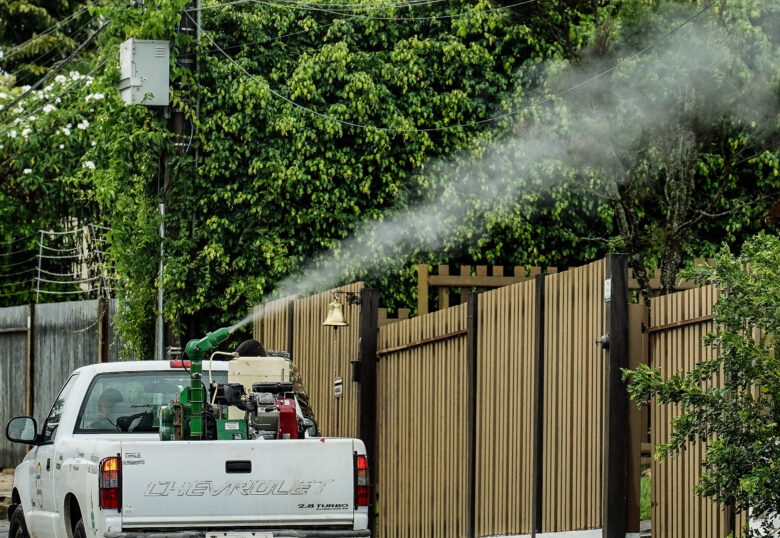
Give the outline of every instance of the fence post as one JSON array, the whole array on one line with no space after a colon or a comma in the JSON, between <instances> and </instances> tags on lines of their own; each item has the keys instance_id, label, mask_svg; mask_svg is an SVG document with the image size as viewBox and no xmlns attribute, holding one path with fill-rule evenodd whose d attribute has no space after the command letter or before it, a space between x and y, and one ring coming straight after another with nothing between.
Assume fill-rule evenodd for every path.
<instances>
[{"instance_id":1,"label":"fence post","mask_svg":"<svg viewBox=\"0 0 780 538\"><path fill-rule=\"evenodd\" d=\"M545 274L539 274L535 277L535 288L534 369L535 381L533 407L534 434L533 447L533 487L532 530L533 536L542 532L543 473L543 454L544 394L544 359L545 311Z\"/></svg>"},{"instance_id":2,"label":"fence post","mask_svg":"<svg viewBox=\"0 0 780 538\"><path fill-rule=\"evenodd\" d=\"M27 416L33 416L34 410L34 372L35 352L34 348L35 340L35 304L28 304L27 327L27 344L26 367L26 396L25 409Z\"/></svg>"},{"instance_id":3,"label":"fence post","mask_svg":"<svg viewBox=\"0 0 780 538\"><path fill-rule=\"evenodd\" d=\"M429 290L428 285L429 269L427 264L418 264L417 268L418 284L418 317L428 313Z\"/></svg>"},{"instance_id":4,"label":"fence post","mask_svg":"<svg viewBox=\"0 0 780 538\"><path fill-rule=\"evenodd\" d=\"M468 470L469 474L468 509L468 521L469 537L475 537L476 491L476 441L477 433L476 429L477 407L476 401L477 389L477 375L478 369L477 365L478 315L478 293L469 293L467 300L467 345L466 354L467 358L468 384L467 406L468 412L467 438L469 442Z\"/></svg>"},{"instance_id":5,"label":"fence post","mask_svg":"<svg viewBox=\"0 0 780 538\"><path fill-rule=\"evenodd\" d=\"M98 297L98 362L100 363L109 362L109 309L108 300L104 297Z\"/></svg>"},{"instance_id":6,"label":"fence post","mask_svg":"<svg viewBox=\"0 0 780 538\"><path fill-rule=\"evenodd\" d=\"M287 315L288 315L287 324L287 351L290 355L290 357L294 359L293 355L294 335L295 313L295 300L293 299L288 302Z\"/></svg>"},{"instance_id":7,"label":"fence post","mask_svg":"<svg viewBox=\"0 0 780 538\"><path fill-rule=\"evenodd\" d=\"M369 460L369 471L376 482L378 466L376 460L377 392L376 365L377 359L378 313L378 289L363 288L361 292L358 356L360 367L360 378L358 418L359 438L364 442ZM369 527L375 535L375 502L371 502L369 508ZM372 488L374 495L376 495L376 488Z\"/></svg>"},{"instance_id":8,"label":"fence post","mask_svg":"<svg viewBox=\"0 0 780 538\"><path fill-rule=\"evenodd\" d=\"M627 434L628 397L625 385L621 376L621 368L628 368L628 311L627 256L620 254L607 255L606 268L606 280L604 284L604 299L607 303L606 313L607 343L603 345L607 348L605 370L605 393L604 397L605 415L604 433L602 514L603 538L624 538L626 533L627 488L627 462L626 453L628 449Z\"/></svg>"}]
</instances>

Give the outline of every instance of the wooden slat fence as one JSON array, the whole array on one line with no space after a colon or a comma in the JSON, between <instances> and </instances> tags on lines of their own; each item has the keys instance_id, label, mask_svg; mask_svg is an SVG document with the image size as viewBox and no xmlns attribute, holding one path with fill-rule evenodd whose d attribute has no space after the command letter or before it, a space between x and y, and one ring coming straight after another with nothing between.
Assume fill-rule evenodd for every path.
<instances>
[{"instance_id":1,"label":"wooden slat fence","mask_svg":"<svg viewBox=\"0 0 780 538\"><path fill-rule=\"evenodd\" d=\"M20 306L0 309L0 385L3 389L0 401L0 427L4 427L8 419L20 415L33 415L40 425L47 415L60 388L71 372L79 367L105 360L118 360L121 336L113 326L113 317L117 310L117 302L114 298L106 305L94 300ZM0 436L0 467L12 467L19 463L25 452L24 446L11 443ZM107 315L105 335L101 327L100 313Z\"/></svg>"},{"instance_id":2,"label":"wooden slat fence","mask_svg":"<svg viewBox=\"0 0 780 538\"><path fill-rule=\"evenodd\" d=\"M383 538L417 537L424 538L453 538L469 536L469 441L467 433L470 413L467 396L469 379L466 349L466 304L445 310L384 326L379 329L377 377L378 396L377 403L377 450L378 472L375 481L379 496L379 535ZM477 405L491 405L486 401Z\"/></svg>"},{"instance_id":3,"label":"wooden slat fence","mask_svg":"<svg viewBox=\"0 0 780 538\"><path fill-rule=\"evenodd\" d=\"M480 294L478 305L477 384L475 532L477 536L527 534L532 532L534 449L534 406L535 384L534 358L536 322L535 315L536 282L529 281Z\"/></svg>"},{"instance_id":4,"label":"wooden slat fence","mask_svg":"<svg viewBox=\"0 0 780 538\"><path fill-rule=\"evenodd\" d=\"M0 388L0 427L4 428L8 420L16 416L25 415L29 412L27 399L29 382L27 356L28 334L28 316L30 311L28 306L18 306L0 309ZM0 467L10 467L21 461L26 452L24 445L9 443L3 434L0 440Z\"/></svg>"},{"instance_id":5,"label":"wooden slat fence","mask_svg":"<svg viewBox=\"0 0 780 538\"><path fill-rule=\"evenodd\" d=\"M294 309L292 297L286 297L259 305L254 308L253 333L255 338L263 344L266 349L285 351L292 353L290 346L290 310Z\"/></svg>"},{"instance_id":6,"label":"wooden slat fence","mask_svg":"<svg viewBox=\"0 0 780 538\"><path fill-rule=\"evenodd\" d=\"M467 265L460 265L457 270L449 265L438 265L435 274L430 274L430 267L426 264L419 264L417 268L418 288L418 315L423 315L429 312L430 290L435 290L439 310L448 308L451 304L451 296L456 289L460 290L460 294L456 298L455 304L465 303L468 294L474 291L480 292L532 280L544 270L540 267L511 266L513 267L479 265L475 266ZM546 273L557 273L556 267L548 267Z\"/></svg>"},{"instance_id":7,"label":"wooden slat fence","mask_svg":"<svg viewBox=\"0 0 780 538\"><path fill-rule=\"evenodd\" d=\"M660 462L653 460L651 465L652 483L652 536L659 538L683 538L695 536L725 538L731 531L728 514L722 507L694 494L693 489L699 479L706 445L698 442L679 455ZM708 286L651 299L650 354L651 367L659 368L664 376L668 377L677 372L689 372L697 363L714 357L714 350L703 345L702 337L713 331L712 308L719 295L719 290L713 286ZM655 400L651 403L651 435L653 444L663 444L671 438L671 421L682 413L679 408L672 406L658 406ZM736 514L735 529L738 537L746 519L746 514ZM722 380L716 377L710 384L720 385Z\"/></svg>"},{"instance_id":8,"label":"wooden slat fence","mask_svg":"<svg viewBox=\"0 0 780 538\"><path fill-rule=\"evenodd\" d=\"M334 437L357 437L358 385L352 381L351 361L357 360L360 305L347 305L343 291L359 295L364 283L360 282L301 299L286 297L257 306L254 310L255 316L253 327L254 335L266 348L291 352L293 360L300 370L321 435ZM336 329L322 326L334 292L338 292L338 298L349 326ZM338 376L342 379L343 394L338 398L334 396L333 383Z\"/></svg>"},{"instance_id":9,"label":"wooden slat fence","mask_svg":"<svg viewBox=\"0 0 780 538\"><path fill-rule=\"evenodd\" d=\"M594 342L605 332L606 314L603 292L607 264L602 260L582 267L547 276L545 280L545 305L544 432L542 524L542 532L600 528L602 523L604 400L604 353Z\"/></svg>"}]
</instances>

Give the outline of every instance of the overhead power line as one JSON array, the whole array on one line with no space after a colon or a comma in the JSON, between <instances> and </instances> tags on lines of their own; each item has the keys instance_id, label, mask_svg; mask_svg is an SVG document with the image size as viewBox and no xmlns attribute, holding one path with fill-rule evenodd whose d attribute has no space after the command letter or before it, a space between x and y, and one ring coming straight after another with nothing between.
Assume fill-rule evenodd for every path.
<instances>
[{"instance_id":1,"label":"overhead power line","mask_svg":"<svg viewBox=\"0 0 780 538\"><path fill-rule=\"evenodd\" d=\"M0 136L17 127L12 123L18 119L25 119L39 113L46 105L57 101L55 100L60 99L68 93L74 88L83 82L100 69L106 65L107 60L103 61L84 76L84 77L74 81L60 93L52 98L42 101L38 107L31 112L25 112L7 120L9 124L5 129L0 130Z\"/></svg>"},{"instance_id":2,"label":"overhead power line","mask_svg":"<svg viewBox=\"0 0 780 538\"><path fill-rule=\"evenodd\" d=\"M23 42L9 49L8 54L4 53L2 59L6 60L21 52L26 45L50 33L88 10L88 7L83 7L70 15L59 21L39 34L35 35Z\"/></svg>"},{"instance_id":3,"label":"overhead power line","mask_svg":"<svg viewBox=\"0 0 780 538\"><path fill-rule=\"evenodd\" d=\"M318 7L316 5L305 2L301 2L290 0L278 0L274 2L270 2L266 0L236 0L236 2L230 2L212 7L221 7L250 2L275 8L294 9L320 12L338 15L343 15L347 14L351 17L360 19L398 21L414 21L439 20L459 18L473 15L505 10L537 2L538 0L524 0L513 4L480 10L474 10L451 14L427 16L416 17L396 16L378 16L361 14L354 11L343 11ZM197 11L197 7L192 9L187 11ZM205 8L200 8L201 12Z\"/></svg>"},{"instance_id":4,"label":"overhead power line","mask_svg":"<svg viewBox=\"0 0 780 538\"><path fill-rule=\"evenodd\" d=\"M60 51L59 47L55 46L44 51L33 59L21 64L13 71L10 74L18 77L27 67L30 64L37 64L47 56L55 53L55 56L46 60L47 62L53 59L56 59L56 54ZM95 18L88 20L67 37L75 41L87 35L89 25L94 22ZM25 80L24 76L17 80L17 85L20 85L20 81ZM31 73L27 72L27 77L31 76Z\"/></svg>"},{"instance_id":5,"label":"overhead power line","mask_svg":"<svg viewBox=\"0 0 780 538\"><path fill-rule=\"evenodd\" d=\"M307 2L292 0L276 0L281 4L295 4L316 7L351 10L362 9L385 9L390 8L413 7L421 5L428 5L442 2L445 0L416 0L393 2L358 4L318 2ZM258 3L254 0L233 0L227 2L187 9L186 12L211 10L215 9L249 3Z\"/></svg>"},{"instance_id":6,"label":"overhead power line","mask_svg":"<svg viewBox=\"0 0 780 538\"><path fill-rule=\"evenodd\" d=\"M50 70L45 76L40 79L26 91L8 104L4 110L10 110L33 91L42 85L51 78L57 74L75 59L82 50L101 32L112 22L110 19L106 21L73 51L67 59L66 59L56 67Z\"/></svg>"},{"instance_id":7,"label":"overhead power line","mask_svg":"<svg viewBox=\"0 0 780 538\"><path fill-rule=\"evenodd\" d=\"M520 114L524 111L553 101L595 81L614 71L622 64L631 61L644 54L657 45L697 18L718 3L721 0L714 0L662 36L658 38L642 49L623 60L579 83L545 98L528 104L514 110L487 118L470 122L446 126L408 129L368 125L339 119L320 112L298 103L273 90L268 83L259 79L254 75L250 73L218 45L208 33L204 31L191 15L187 13L203 36L236 67L247 76L259 84L265 87L268 92L287 103L312 115L350 127L368 130L403 133L414 132L433 132L467 128L497 121Z\"/></svg>"}]
</instances>

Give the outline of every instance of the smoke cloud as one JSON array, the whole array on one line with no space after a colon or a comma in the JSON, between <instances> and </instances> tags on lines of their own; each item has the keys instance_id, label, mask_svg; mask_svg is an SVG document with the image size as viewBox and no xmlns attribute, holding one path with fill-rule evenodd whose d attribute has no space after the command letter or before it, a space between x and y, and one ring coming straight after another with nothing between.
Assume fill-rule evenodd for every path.
<instances>
[{"instance_id":1,"label":"smoke cloud","mask_svg":"<svg viewBox=\"0 0 780 538\"><path fill-rule=\"evenodd\" d=\"M484 225L485 213L509 208L530 191L547 188L565 178L564 169L617 178L625 177L633 157L653 139L658 147L691 144L691 133L701 125L727 121L758 130L778 129L779 39L778 8L766 8L761 28L719 24L713 9L697 17L637 56L636 51L676 27L695 13L689 6L670 5L653 20L643 21L644 28L658 28L657 34L644 43L620 49L608 59L587 59L574 67L563 62L542 65L547 81L535 100L545 102L518 113L511 135L487 147L479 157L465 155L425 165L425 173L436 187L423 202L409 208L388 213L382 219L365 223L330 252L324 253L277 286L275 296L298 296L329 289L356 275L367 275L397 266L411 253L439 251L458 234L467 237L469 231ZM251 314L241 324L251 321Z\"/></svg>"}]
</instances>

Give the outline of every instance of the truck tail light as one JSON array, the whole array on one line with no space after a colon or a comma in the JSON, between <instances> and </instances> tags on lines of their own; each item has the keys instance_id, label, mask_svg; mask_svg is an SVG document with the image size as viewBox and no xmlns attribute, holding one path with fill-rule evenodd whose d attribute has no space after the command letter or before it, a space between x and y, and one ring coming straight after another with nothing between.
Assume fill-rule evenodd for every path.
<instances>
[{"instance_id":1,"label":"truck tail light","mask_svg":"<svg viewBox=\"0 0 780 538\"><path fill-rule=\"evenodd\" d=\"M121 501L121 460L119 456L104 458L100 463L99 482L99 507L106 509L120 509Z\"/></svg>"},{"instance_id":2,"label":"truck tail light","mask_svg":"<svg viewBox=\"0 0 780 538\"><path fill-rule=\"evenodd\" d=\"M366 455L355 455L355 507L369 506L370 502L370 486L368 460Z\"/></svg>"},{"instance_id":3,"label":"truck tail light","mask_svg":"<svg viewBox=\"0 0 780 538\"><path fill-rule=\"evenodd\" d=\"M185 369L190 367L190 361L188 360L169 360L169 367L172 368L183 368Z\"/></svg>"}]
</instances>

